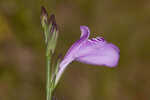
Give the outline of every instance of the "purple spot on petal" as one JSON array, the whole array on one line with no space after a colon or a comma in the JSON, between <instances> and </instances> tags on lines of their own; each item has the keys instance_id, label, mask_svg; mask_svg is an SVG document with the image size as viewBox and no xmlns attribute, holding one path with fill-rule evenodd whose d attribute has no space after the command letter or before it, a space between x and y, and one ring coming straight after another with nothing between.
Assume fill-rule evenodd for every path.
<instances>
[{"instance_id":1,"label":"purple spot on petal","mask_svg":"<svg viewBox=\"0 0 150 100\"><path fill-rule=\"evenodd\" d=\"M105 41L103 37L98 37L97 40L104 42Z\"/></svg>"},{"instance_id":2,"label":"purple spot on petal","mask_svg":"<svg viewBox=\"0 0 150 100\"><path fill-rule=\"evenodd\" d=\"M97 39L93 38L91 40L95 42L97 42Z\"/></svg>"}]
</instances>

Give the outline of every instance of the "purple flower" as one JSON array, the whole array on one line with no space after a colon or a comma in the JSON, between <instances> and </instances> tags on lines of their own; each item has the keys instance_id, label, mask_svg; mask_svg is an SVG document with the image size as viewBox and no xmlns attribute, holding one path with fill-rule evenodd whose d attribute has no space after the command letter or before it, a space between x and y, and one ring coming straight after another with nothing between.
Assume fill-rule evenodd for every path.
<instances>
[{"instance_id":1,"label":"purple flower","mask_svg":"<svg viewBox=\"0 0 150 100\"><path fill-rule=\"evenodd\" d=\"M88 27L86 26L80 26L81 34L80 39L75 42L70 48L66 54L64 58L61 62L59 68L60 68L57 74L56 79L56 85L59 80L62 74L66 68L68 64L75 60L76 61L82 62L88 64L96 65L101 66L103 65L109 67L113 67L117 66L119 58L119 53L120 51L118 47L111 43L109 43L102 37L98 37L90 39L89 40L90 31Z\"/></svg>"}]
</instances>

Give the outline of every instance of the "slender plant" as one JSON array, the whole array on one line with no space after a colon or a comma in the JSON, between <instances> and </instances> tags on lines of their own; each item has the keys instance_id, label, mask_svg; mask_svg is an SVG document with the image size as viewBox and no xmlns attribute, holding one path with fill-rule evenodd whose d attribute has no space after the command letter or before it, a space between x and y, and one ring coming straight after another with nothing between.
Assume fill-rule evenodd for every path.
<instances>
[{"instance_id":1,"label":"slender plant","mask_svg":"<svg viewBox=\"0 0 150 100\"><path fill-rule=\"evenodd\" d=\"M59 33L57 24L56 23L55 16L53 14L49 17L47 12L45 8L43 6L41 9L41 23L44 35L46 48L45 52L46 60L46 100L51 100L52 98L52 94L54 90L55 86L54 82L55 83L56 72L57 74L59 62L60 61L58 58L57 64L55 64L54 68L55 68L54 70L56 71L52 72L52 61L51 63L52 59L52 56L54 53L57 42L58 34Z\"/></svg>"},{"instance_id":2,"label":"slender plant","mask_svg":"<svg viewBox=\"0 0 150 100\"><path fill-rule=\"evenodd\" d=\"M88 64L100 66L106 66L112 68L112 67L116 67L118 63L120 55L120 51L118 47L115 45L106 41L103 37L98 37L90 39L89 40L90 32L90 31L88 27L86 26L80 26L81 34L80 39L75 42L69 49L65 56L61 61L60 57L59 60L58 58L55 64L52 64L52 55L53 55L55 50L59 33L58 27L56 23L55 17L53 14L49 17L47 12L45 8L43 7L42 6L41 15L41 23L44 35L46 48L45 54L46 58L46 100L52 100L53 93L60 79L68 65L73 61L77 61ZM52 66L50 65L53 65L54 70L52 72Z\"/></svg>"}]
</instances>

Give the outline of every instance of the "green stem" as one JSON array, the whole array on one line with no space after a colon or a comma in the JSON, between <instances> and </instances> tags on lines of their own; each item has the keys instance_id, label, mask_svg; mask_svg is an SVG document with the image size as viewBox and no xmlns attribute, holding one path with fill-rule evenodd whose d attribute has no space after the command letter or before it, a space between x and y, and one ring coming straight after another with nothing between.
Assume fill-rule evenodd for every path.
<instances>
[{"instance_id":1,"label":"green stem","mask_svg":"<svg viewBox=\"0 0 150 100\"><path fill-rule=\"evenodd\" d=\"M48 53L47 54L48 50L46 53L46 100L51 100L52 98L51 84L51 70L50 66L51 54L49 55L47 55Z\"/></svg>"}]
</instances>

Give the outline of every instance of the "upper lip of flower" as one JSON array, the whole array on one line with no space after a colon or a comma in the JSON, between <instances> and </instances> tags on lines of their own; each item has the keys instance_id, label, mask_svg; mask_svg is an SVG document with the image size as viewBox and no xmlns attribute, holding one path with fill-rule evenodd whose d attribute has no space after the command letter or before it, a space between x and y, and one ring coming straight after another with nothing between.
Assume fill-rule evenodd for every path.
<instances>
[{"instance_id":1,"label":"upper lip of flower","mask_svg":"<svg viewBox=\"0 0 150 100\"><path fill-rule=\"evenodd\" d=\"M118 63L119 57L119 53L120 51L118 47L111 43L109 43L102 37L98 37L90 39L88 39L90 34L90 31L88 27L86 26L80 26L81 34L80 39L75 42L69 49L64 58L61 62L59 68L60 66L60 69L58 73L56 79L56 83L59 79L59 78L64 71L68 64L72 62L74 60L85 63L95 65L104 65L110 67L115 67Z\"/></svg>"}]
</instances>

